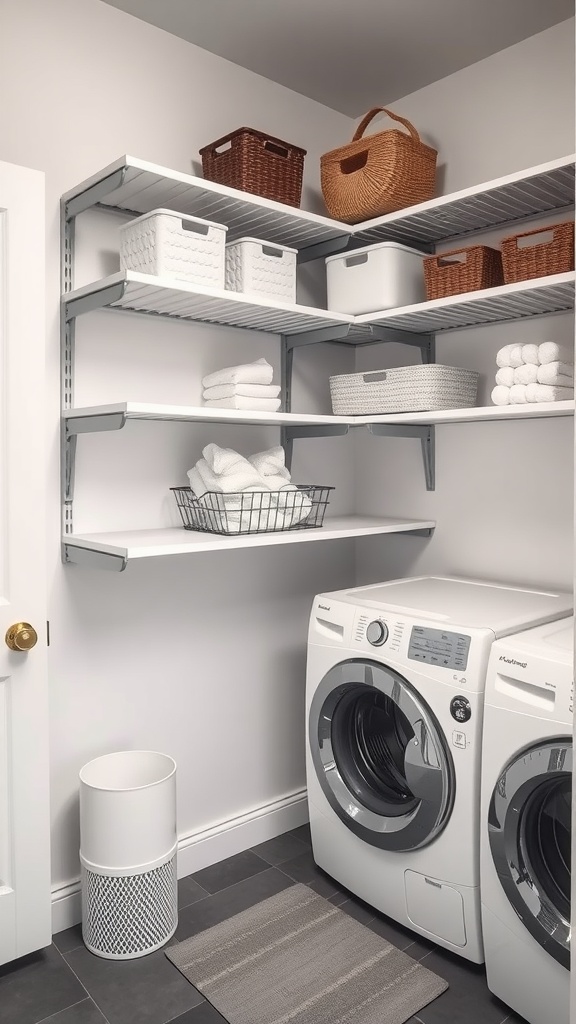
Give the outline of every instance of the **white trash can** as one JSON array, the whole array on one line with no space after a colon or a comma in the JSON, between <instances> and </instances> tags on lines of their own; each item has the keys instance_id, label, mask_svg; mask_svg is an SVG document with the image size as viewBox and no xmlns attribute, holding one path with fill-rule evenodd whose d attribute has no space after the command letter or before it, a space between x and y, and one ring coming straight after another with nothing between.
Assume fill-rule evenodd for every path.
<instances>
[{"instance_id":1,"label":"white trash can","mask_svg":"<svg viewBox=\"0 0 576 1024\"><path fill-rule=\"evenodd\" d=\"M150 953L162 946L173 934L177 926L176 825L176 763L167 755L150 751L127 751L105 755L89 762L80 770L80 820L82 883L82 926L84 943L89 950L100 957L115 960L133 959Z\"/></svg>"}]
</instances>

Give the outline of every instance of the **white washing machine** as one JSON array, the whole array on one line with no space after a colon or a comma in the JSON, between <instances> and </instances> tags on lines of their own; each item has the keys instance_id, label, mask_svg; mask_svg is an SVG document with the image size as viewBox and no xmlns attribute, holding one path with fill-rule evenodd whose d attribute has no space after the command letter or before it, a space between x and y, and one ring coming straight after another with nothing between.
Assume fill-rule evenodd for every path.
<instances>
[{"instance_id":1,"label":"white washing machine","mask_svg":"<svg viewBox=\"0 0 576 1024\"><path fill-rule=\"evenodd\" d=\"M481 817L481 893L487 979L490 990L533 1024L569 1024L570 910L570 877L574 619L538 627L494 644L488 670L485 709Z\"/></svg>"},{"instance_id":2,"label":"white washing machine","mask_svg":"<svg viewBox=\"0 0 576 1024\"><path fill-rule=\"evenodd\" d=\"M364 901L406 926L470 960L482 963L479 878L480 755L484 687L490 649L495 638L571 613L571 595L532 591L487 582L436 577L421 577L321 595L315 598L310 622L307 675L307 777L312 844L316 863Z\"/></svg>"}]
</instances>

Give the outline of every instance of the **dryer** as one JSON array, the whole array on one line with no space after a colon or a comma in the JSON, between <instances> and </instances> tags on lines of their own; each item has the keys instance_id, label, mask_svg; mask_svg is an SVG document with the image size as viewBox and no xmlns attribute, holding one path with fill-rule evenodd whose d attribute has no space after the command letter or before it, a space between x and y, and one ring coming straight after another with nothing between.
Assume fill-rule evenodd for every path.
<instances>
[{"instance_id":1,"label":"dryer","mask_svg":"<svg viewBox=\"0 0 576 1024\"><path fill-rule=\"evenodd\" d=\"M569 1024L570 912L570 877L574 619L542 626L494 644L488 671L485 707L481 817L481 895L487 977L490 990L533 1024Z\"/></svg>"},{"instance_id":2,"label":"dryer","mask_svg":"<svg viewBox=\"0 0 576 1024\"><path fill-rule=\"evenodd\" d=\"M475 962L483 961L480 915L479 876L480 755L484 687L490 649L495 638L569 614L572 595L527 590L496 583L441 577L420 577L316 596L310 620L307 667L307 780L313 852L317 864L364 901L413 930Z\"/></svg>"}]
</instances>

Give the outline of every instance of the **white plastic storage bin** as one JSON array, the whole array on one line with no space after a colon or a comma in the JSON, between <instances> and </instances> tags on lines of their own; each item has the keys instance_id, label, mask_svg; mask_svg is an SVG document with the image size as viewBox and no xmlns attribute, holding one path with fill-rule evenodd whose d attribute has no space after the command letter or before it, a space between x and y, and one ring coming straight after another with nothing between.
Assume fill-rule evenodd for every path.
<instances>
[{"instance_id":1,"label":"white plastic storage bin","mask_svg":"<svg viewBox=\"0 0 576 1024\"><path fill-rule=\"evenodd\" d=\"M275 299L294 304L296 300L296 266L297 250L250 237L244 237L226 244L226 270L225 277L227 289L252 295Z\"/></svg>"},{"instance_id":2,"label":"white plastic storage bin","mask_svg":"<svg viewBox=\"0 0 576 1024\"><path fill-rule=\"evenodd\" d=\"M363 373L330 376L330 389L334 415L366 415L405 412L429 411L472 407L476 404L479 373L471 370L437 364L421 364Z\"/></svg>"},{"instance_id":3,"label":"white plastic storage bin","mask_svg":"<svg viewBox=\"0 0 576 1024\"><path fill-rule=\"evenodd\" d=\"M177 926L176 825L176 764L168 755L149 751L128 751L105 755L86 764L80 771L80 815L82 887L82 927L84 943L90 951L103 958L115 960L133 959L150 953L162 946L173 934Z\"/></svg>"},{"instance_id":4,"label":"white plastic storage bin","mask_svg":"<svg viewBox=\"0 0 576 1024\"><path fill-rule=\"evenodd\" d=\"M214 288L224 288L225 270L225 244L227 227L213 222L163 209L157 209L127 223L120 230L120 264L123 269L160 276L170 277L193 284Z\"/></svg>"},{"instance_id":5,"label":"white plastic storage bin","mask_svg":"<svg viewBox=\"0 0 576 1024\"><path fill-rule=\"evenodd\" d=\"M425 291L423 260L425 254L396 242L384 242L350 252L337 254L326 258L327 291L327 307L331 311L355 315L408 305L424 301Z\"/></svg>"}]
</instances>

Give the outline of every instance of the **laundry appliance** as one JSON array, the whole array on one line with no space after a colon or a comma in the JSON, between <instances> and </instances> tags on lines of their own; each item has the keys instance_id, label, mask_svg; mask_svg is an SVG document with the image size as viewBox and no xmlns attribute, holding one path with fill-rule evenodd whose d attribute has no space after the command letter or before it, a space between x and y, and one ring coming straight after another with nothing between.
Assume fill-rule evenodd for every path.
<instances>
[{"instance_id":1,"label":"laundry appliance","mask_svg":"<svg viewBox=\"0 0 576 1024\"><path fill-rule=\"evenodd\" d=\"M483 961L479 885L480 757L484 686L490 652L494 639L571 613L571 595L524 589L497 583L441 577L418 577L316 596L310 619L307 671L307 778L312 845L316 863L349 890L396 921L476 963Z\"/></svg>"},{"instance_id":2,"label":"laundry appliance","mask_svg":"<svg viewBox=\"0 0 576 1024\"><path fill-rule=\"evenodd\" d=\"M481 896L487 978L490 990L533 1024L569 1024L570 911L573 679L574 619L565 620L533 629L494 643L490 659L485 698L481 816Z\"/></svg>"}]
</instances>

